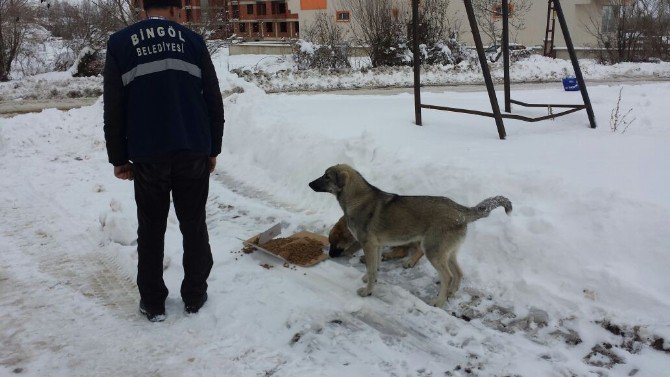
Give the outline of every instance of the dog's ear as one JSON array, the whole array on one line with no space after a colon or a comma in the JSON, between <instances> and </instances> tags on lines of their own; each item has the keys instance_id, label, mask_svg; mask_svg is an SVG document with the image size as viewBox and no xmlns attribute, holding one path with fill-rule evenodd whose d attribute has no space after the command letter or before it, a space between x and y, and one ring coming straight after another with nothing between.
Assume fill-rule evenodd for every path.
<instances>
[{"instance_id":1,"label":"dog's ear","mask_svg":"<svg viewBox=\"0 0 670 377\"><path fill-rule=\"evenodd\" d=\"M349 177L349 173L346 171L338 170L336 173L336 184L341 190L348 183Z\"/></svg>"}]
</instances>

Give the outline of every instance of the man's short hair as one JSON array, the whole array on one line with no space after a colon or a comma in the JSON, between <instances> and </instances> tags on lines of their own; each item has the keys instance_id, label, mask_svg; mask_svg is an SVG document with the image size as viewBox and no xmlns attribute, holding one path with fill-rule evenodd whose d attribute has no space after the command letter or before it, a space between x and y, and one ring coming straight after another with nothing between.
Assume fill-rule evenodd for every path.
<instances>
[{"instance_id":1,"label":"man's short hair","mask_svg":"<svg viewBox=\"0 0 670 377\"><path fill-rule=\"evenodd\" d=\"M144 0L143 2L143 6L144 10L145 10L153 8L164 8L173 7L182 8L182 1L180 0Z\"/></svg>"}]
</instances>

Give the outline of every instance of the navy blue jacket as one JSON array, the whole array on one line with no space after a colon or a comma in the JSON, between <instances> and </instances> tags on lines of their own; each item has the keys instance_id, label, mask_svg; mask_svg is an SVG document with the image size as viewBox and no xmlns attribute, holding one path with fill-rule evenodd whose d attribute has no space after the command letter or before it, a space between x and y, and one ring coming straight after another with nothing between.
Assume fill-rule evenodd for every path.
<instances>
[{"instance_id":1,"label":"navy blue jacket","mask_svg":"<svg viewBox=\"0 0 670 377\"><path fill-rule=\"evenodd\" d=\"M111 35L108 42L104 75L104 130L109 160L115 166L123 165L130 160L134 162L153 162L166 161L176 156L217 156L221 151L224 117L222 100L215 71L209 53L201 36L180 24L162 19L148 19L137 23Z\"/></svg>"}]
</instances>

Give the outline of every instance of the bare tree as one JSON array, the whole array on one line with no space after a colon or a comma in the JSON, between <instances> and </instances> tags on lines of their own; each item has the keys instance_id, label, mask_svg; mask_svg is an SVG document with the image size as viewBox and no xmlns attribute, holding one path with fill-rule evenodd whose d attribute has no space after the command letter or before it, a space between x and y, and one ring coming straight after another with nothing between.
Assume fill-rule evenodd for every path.
<instances>
[{"instance_id":1,"label":"bare tree","mask_svg":"<svg viewBox=\"0 0 670 377\"><path fill-rule=\"evenodd\" d=\"M128 20L127 16L128 12L117 14L117 3L110 0L83 0L76 3L54 1L48 9L42 9L37 21L55 37L62 38L65 51L59 55L58 68L62 70L69 68L76 62L74 74L86 76L99 74L105 57L100 52L105 49L107 40L110 34L124 27ZM128 2L125 6L132 6Z\"/></svg>"},{"instance_id":2,"label":"bare tree","mask_svg":"<svg viewBox=\"0 0 670 377\"><path fill-rule=\"evenodd\" d=\"M398 3L391 0L343 0L344 7L351 11L353 21L351 31L356 42L367 47L373 68L383 65L396 65L402 62L402 58L399 54L398 47L402 45L407 45L407 26L409 22L407 8L403 2Z\"/></svg>"},{"instance_id":3,"label":"bare tree","mask_svg":"<svg viewBox=\"0 0 670 377\"><path fill-rule=\"evenodd\" d=\"M189 18L193 16L187 16L187 26L204 37L206 40L211 39L219 39L229 37L232 33L232 26L225 1L221 1L218 5L216 1L212 1L209 5L201 9L199 18L197 22L192 22ZM214 53L224 44L211 41L207 44L210 54ZM190 11L188 9L181 11Z\"/></svg>"},{"instance_id":4,"label":"bare tree","mask_svg":"<svg viewBox=\"0 0 670 377\"><path fill-rule=\"evenodd\" d=\"M352 33L358 43L368 47L373 67L384 65L402 65L411 64L413 54L410 47L414 38L412 24L412 17L409 7L410 2L402 2L390 0L343 0L344 8L352 11ZM421 0L419 6L419 30L418 37L421 47L424 61L431 64L437 63L442 64L456 62L451 51L455 48L460 49L457 45L456 39L460 28L460 24L457 18L451 19L448 10L449 0Z\"/></svg>"},{"instance_id":5,"label":"bare tree","mask_svg":"<svg viewBox=\"0 0 670 377\"><path fill-rule=\"evenodd\" d=\"M77 29L74 33L74 40L78 40L82 41L84 45L78 46L77 51L85 47L89 47L97 51L104 48L109 35L123 27L121 19L111 17L105 8L98 8L92 1L84 0L80 3L75 22Z\"/></svg>"},{"instance_id":6,"label":"bare tree","mask_svg":"<svg viewBox=\"0 0 670 377\"><path fill-rule=\"evenodd\" d=\"M448 12L449 0L424 0L419 3L419 43L431 46L444 41L451 35L456 34L458 28L455 23L453 24L448 16L450 12ZM409 26L408 31L410 35L410 40L413 40L412 32L412 28ZM411 14L406 17L411 23Z\"/></svg>"},{"instance_id":7,"label":"bare tree","mask_svg":"<svg viewBox=\"0 0 670 377\"><path fill-rule=\"evenodd\" d=\"M306 26L302 35L305 40L322 45L338 45L346 43L346 34L344 29L335 22L335 15L324 12L319 12L315 17L313 22Z\"/></svg>"},{"instance_id":8,"label":"bare tree","mask_svg":"<svg viewBox=\"0 0 670 377\"><path fill-rule=\"evenodd\" d=\"M306 27L303 33L304 40L298 41L294 48L295 51L293 56L298 65L299 69L315 68L330 69L337 69L350 68L351 65L349 61L350 53L350 45L346 38L344 29L335 22L335 14L330 14L326 12L320 12L316 16L313 22Z\"/></svg>"},{"instance_id":9,"label":"bare tree","mask_svg":"<svg viewBox=\"0 0 670 377\"><path fill-rule=\"evenodd\" d=\"M600 60L614 63L624 61L645 61L652 58L665 59L670 58L670 0L608 0L602 9L602 13L596 15L592 14L586 27L587 31L596 39L601 52Z\"/></svg>"},{"instance_id":10,"label":"bare tree","mask_svg":"<svg viewBox=\"0 0 670 377\"><path fill-rule=\"evenodd\" d=\"M83 0L77 3L72 3L61 1L54 1L46 14L41 24L56 37L65 39L73 50L77 51L84 47L89 47L95 50L103 49L109 34L119 30L127 25L128 18L123 14L116 14L116 7L111 0ZM139 14L139 9L135 13ZM138 20L133 18L133 22Z\"/></svg>"},{"instance_id":11,"label":"bare tree","mask_svg":"<svg viewBox=\"0 0 670 377\"><path fill-rule=\"evenodd\" d=\"M79 15L79 9L77 5L66 1L60 1L56 0L51 2L49 8L40 9L38 22L45 28L50 31L54 37L61 38L68 40L73 38L78 31L78 26L77 19Z\"/></svg>"},{"instance_id":12,"label":"bare tree","mask_svg":"<svg viewBox=\"0 0 670 377\"><path fill-rule=\"evenodd\" d=\"M472 2L476 19L481 31L491 44L498 45L502 35L502 2L499 0L473 0ZM526 16L530 10L532 5L532 0L514 0L509 2L509 22L510 40L515 41L518 37L519 33L526 28Z\"/></svg>"},{"instance_id":13,"label":"bare tree","mask_svg":"<svg viewBox=\"0 0 670 377\"><path fill-rule=\"evenodd\" d=\"M139 6L139 0L91 0L93 4L100 9L100 13L106 15L107 19L107 22L114 26L115 29L119 29L122 27L131 25L140 20L142 10Z\"/></svg>"},{"instance_id":14,"label":"bare tree","mask_svg":"<svg viewBox=\"0 0 670 377\"><path fill-rule=\"evenodd\" d=\"M0 81L8 81L12 64L17 55L25 38L31 12L27 0L0 0Z\"/></svg>"}]
</instances>

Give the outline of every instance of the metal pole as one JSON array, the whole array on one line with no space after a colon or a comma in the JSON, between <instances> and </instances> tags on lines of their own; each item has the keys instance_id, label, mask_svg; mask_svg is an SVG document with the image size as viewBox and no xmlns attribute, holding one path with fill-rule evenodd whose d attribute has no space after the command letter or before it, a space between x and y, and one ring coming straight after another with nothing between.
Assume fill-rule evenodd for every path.
<instances>
[{"instance_id":1,"label":"metal pole","mask_svg":"<svg viewBox=\"0 0 670 377\"><path fill-rule=\"evenodd\" d=\"M504 68L504 86L505 108L505 112L510 113L511 110L510 78L509 34L509 11L508 0L502 0L502 15L503 19L502 28L502 48Z\"/></svg>"},{"instance_id":2,"label":"metal pole","mask_svg":"<svg viewBox=\"0 0 670 377\"><path fill-rule=\"evenodd\" d=\"M576 78L577 79L586 109L591 128L596 128L596 123L594 113L591 104L586 86L582 74L567 25L561 5L559 0L553 0L555 9L557 14L566 45L568 50L575 74Z\"/></svg>"},{"instance_id":3,"label":"metal pole","mask_svg":"<svg viewBox=\"0 0 670 377\"><path fill-rule=\"evenodd\" d=\"M471 0L463 0L473 36L486 86L500 139L505 139L506 134L499 106L495 92L495 89L491 77L481 38Z\"/></svg>"},{"instance_id":4,"label":"metal pole","mask_svg":"<svg viewBox=\"0 0 670 377\"><path fill-rule=\"evenodd\" d=\"M414 92L415 114L415 121L416 125L421 126L422 124L421 103L420 80L420 64L419 37L418 2L420 0L412 0L412 22L413 44L413 60L414 82Z\"/></svg>"}]
</instances>

